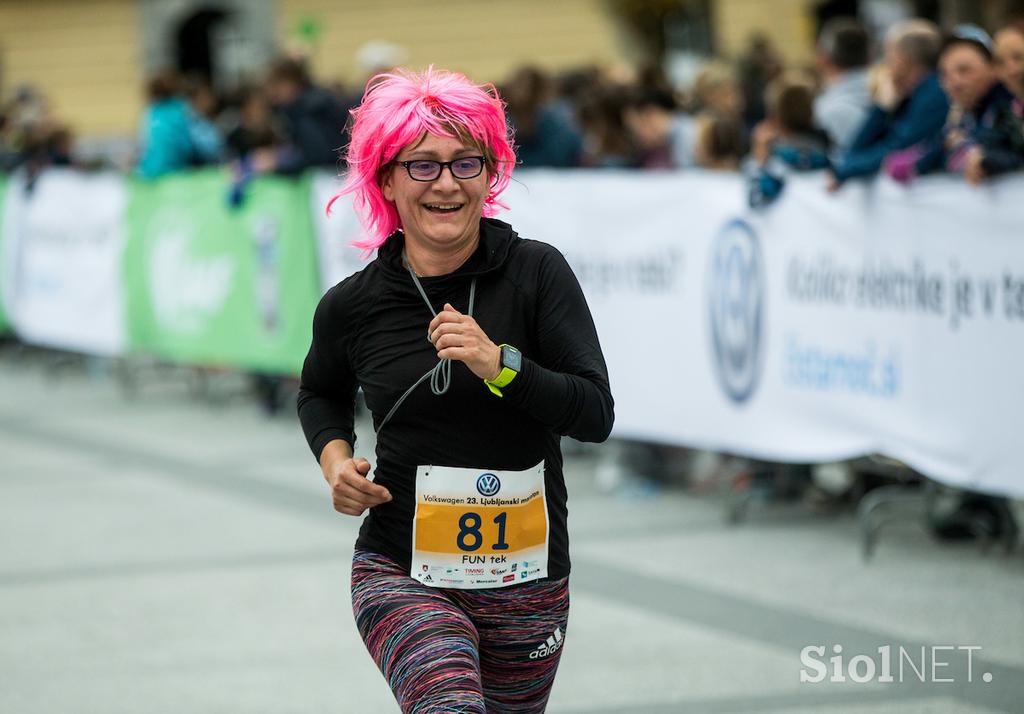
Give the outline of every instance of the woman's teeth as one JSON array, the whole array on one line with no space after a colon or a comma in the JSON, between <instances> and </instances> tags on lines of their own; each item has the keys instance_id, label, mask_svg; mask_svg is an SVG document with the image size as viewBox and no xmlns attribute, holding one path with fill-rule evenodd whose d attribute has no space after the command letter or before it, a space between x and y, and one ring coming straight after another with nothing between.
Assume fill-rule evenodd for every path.
<instances>
[{"instance_id":1,"label":"woman's teeth","mask_svg":"<svg viewBox=\"0 0 1024 714\"><path fill-rule=\"evenodd\" d=\"M429 210L437 212L452 212L461 208L462 204L456 204L438 203L436 204L425 204L426 208Z\"/></svg>"}]
</instances>

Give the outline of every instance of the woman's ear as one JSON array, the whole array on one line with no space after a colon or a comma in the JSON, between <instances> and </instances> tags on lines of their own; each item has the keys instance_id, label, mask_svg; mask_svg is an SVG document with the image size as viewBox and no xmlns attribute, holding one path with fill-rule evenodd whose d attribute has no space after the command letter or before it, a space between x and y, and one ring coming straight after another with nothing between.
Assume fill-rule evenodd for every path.
<instances>
[{"instance_id":1,"label":"woman's ear","mask_svg":"<svg viewBox=\"0 0 1024 714\"><path fill-rule=\"evenodd\" d=\"M394 192L392 182L392 178L395 172L389 168L389 169L384 172L381 179L381 189L384 196L387 201L394 203Z\"/></svg>"}]
</instances>

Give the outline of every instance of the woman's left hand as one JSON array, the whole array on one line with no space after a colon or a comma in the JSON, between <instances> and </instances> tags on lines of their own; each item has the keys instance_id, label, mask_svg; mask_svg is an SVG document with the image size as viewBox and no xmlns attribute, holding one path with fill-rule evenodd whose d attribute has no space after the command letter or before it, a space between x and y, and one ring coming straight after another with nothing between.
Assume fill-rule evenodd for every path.
<instances>
[{"instance_id":1,"label":"woman's left hand","mask_svg":"<svg viewBox=\"0 0 1024 714\"><path fill-rule=\"evenodd\" d=\"M488 338L473 317L459 313L452 305L446 303L443 309L431 322L428 327L428 336L441 359L450 359L462 362L479 378L491 380L496 378L500 372L500 348Z\"/></svg>"}]
</instances>

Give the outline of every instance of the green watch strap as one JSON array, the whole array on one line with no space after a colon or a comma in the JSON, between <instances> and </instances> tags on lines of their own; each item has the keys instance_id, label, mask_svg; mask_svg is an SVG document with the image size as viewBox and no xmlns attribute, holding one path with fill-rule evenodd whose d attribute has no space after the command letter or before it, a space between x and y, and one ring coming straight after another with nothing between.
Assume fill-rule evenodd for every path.
<instances>
[{"instance_id":1,"label":"green watch strap","mask_svg":"<svg viewBox=\"0 0 1024 714\"><path fill-rule=\"evenodd\" d=\"M498 375L492 380L483 380L486 385L492 393L499 397L503 397L503 393L500 390L510 384L516 377L519 373L507 367L503 366ZM504 347L507 345L503 344L498 347Z\"/></svg>"}]
</instances>

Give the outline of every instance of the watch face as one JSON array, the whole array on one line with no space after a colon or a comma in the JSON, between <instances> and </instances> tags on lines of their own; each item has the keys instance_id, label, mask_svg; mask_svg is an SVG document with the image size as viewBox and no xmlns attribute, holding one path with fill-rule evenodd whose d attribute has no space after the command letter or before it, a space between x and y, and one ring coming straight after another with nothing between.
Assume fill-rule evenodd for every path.
<instances>
[{"instance_id":1,"label":"watch face","mask_svg":"<svg viewBox=\"0 0 1024 714\"><path fill-rule=\"evenodd\" d=\"M502 347L501 356L502 366L511 370L517 373L521 371L522 363L522 354L516 349L507 345Z\"/></svg>"}]
</instances>

